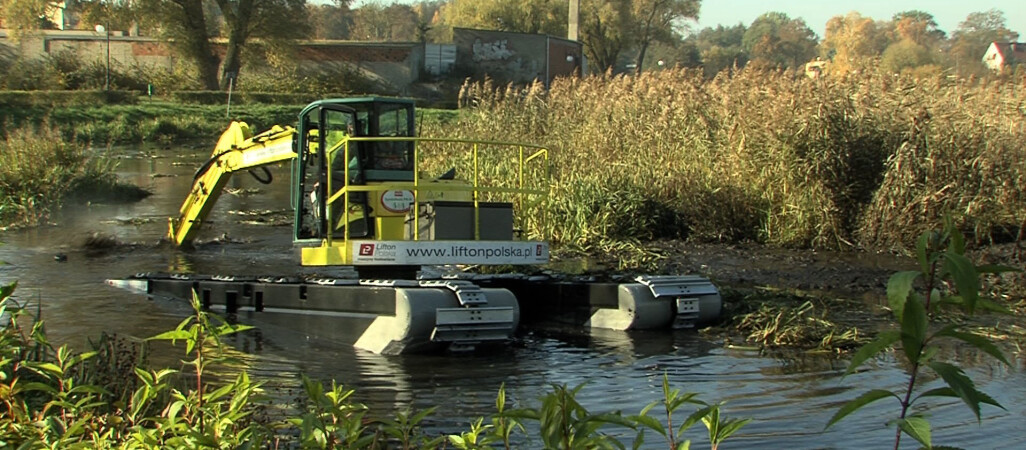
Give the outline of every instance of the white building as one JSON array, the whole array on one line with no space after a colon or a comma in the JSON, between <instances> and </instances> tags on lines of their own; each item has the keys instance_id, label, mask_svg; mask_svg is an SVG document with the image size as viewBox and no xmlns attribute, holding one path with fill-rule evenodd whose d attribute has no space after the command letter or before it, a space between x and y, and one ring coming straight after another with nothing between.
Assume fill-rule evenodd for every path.
<instances>
[{"instance_id":1,"label":"white building","mask_svg":"<svg viewBox=\"0 0 1026 450\"><path fill-rule=\"evenodd\" d=\"M995 71L999 71L1006 67L1010 67L1019 64L1026 63L1026 43L1006 42L992 42L988 48L982 60L987 67Z\"/></svg>"}]
</instances>

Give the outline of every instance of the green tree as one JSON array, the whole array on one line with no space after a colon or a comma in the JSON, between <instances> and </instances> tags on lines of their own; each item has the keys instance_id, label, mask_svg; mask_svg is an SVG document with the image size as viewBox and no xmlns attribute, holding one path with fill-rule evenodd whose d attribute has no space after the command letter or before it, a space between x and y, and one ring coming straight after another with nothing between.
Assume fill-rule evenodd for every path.
<instances>
[{"instance_id":1,"label":"green tree","mask_svg":"<svg viewBox=\"0 0 1026 450\"><path fill-rule=\"evenodd\" d=\"M598 71L607 71L615 66L622 52L631 47L635 41L632 33L631 8L630 0L593 0L582 2L580 9L580 38L584 46L585 52L592 66Z\"/></svg>"},{"instance_id":2,"label":"green tree","mask_svg":"<svg viewBox=\"0 0 1026 450\"><path fill-rule=\"evenodd\" d=\"M187 61L191 62L196 70L199 81L207 89L213 90L218 88L218 72L219 58L215 55L210 40L213 31L209 27L203 0L139 0L140 6L151 13L146 18L146 23L153 27L172 49Z\"/></svg>"},{"instance_id":3,"label":"green tree","mask_svg":"<svg viewBox=\"0 0 1026 450\"><path fill-rule=\"evenodd\" d=\"M211 3L203 0L138 0L140 7L147 12L145 19L171 47L177 53L196 67L200 81L205 88L213 90L228 85L227 75L239 73L245 48L253 38L261 39L273 48L308 34L310 28L307 19L306 0L215 0ZM226 38L225 56L223 62L214 51L210 38L219 36Z\"/></svg>"},{"instance_id":4,"label":"green tree","mask_svg":"<svg viewBox=\"0 0 1026 450\"><path fill-rule=\"evenodd\" d=\"M748 56L743 47L743 38L747 30L744 24L739 23L735 26L725 27L721 25L714 28L708 27L685 39L682 45L686 47L693 46L699 57L699 61L702 66L707 77L712 77L724 70L734 67L743 67L747 64Z\"/></svg>"},{"instance_id":5,"label":"green tree","mask_svg":"<svg viewBox=\"0 0 1026 450\"><path fill-rule=\"evenodd\" d=\"M37 30L57 28L48 18L50 13L57 7L57 2L50 0L0 0L0 14L4 27L12 31L13 36L17 38L25 33Z\"/></svg>"},{"instance_id":6,"label":"green tree","mask_svg":"<svg viewBox=\"0 0 1026 450\"><path fill-rule=\"evenodd\" d=\"M78 28L90 29L101 24L109 30L126 30L138 22L140 17L146 11L141 11L136 3L128 1L80 1L75 5L79 18Z\"/></svg>"},{"instance_id":7,"label":"green tree","mask_svg":"<svg viewBox=\"0 0 1026 450\"><path fill-rule=\"evenodd\" d=\"M917 10L909 10L894 15L890 24L891 42L882 53L880 63L883 69L894 73L915 71L920 74L936 73L940 71L941 56L940 49L946 38L946 33L938 29L936 22L931 14Z\"/></svg>"},{"instance_id":8,"label":"green tree","mask_svg":"<svg viewBox=\"0 0 1026 450\"><path fill-rule=\"evenodd\" d=\"M417 41L422 42L426 42L431 41L436 42L440 42L437 38L439 26L441 20L440 11L445 2L444 0L434 0L432 1L422 1L413 5L413 9L418 18L417 29Z\"/></svg>"},{"instance_id":9,"label":"green tree","mask_svg":"<svg viewBox=\"0 0 1026 450\"><path fill-rule=\"evenodd\" d=\"M817 55L817 36L805 23L802 19L791 19L786 14L778 12L769 12L758 17L745 32L742 39L742 44L752 63L760 66L794 68L799 67Z\"/></svg>"},{"instance_id":10,"label":"green tree","mask_svg":"<svg viewBox=\"0 0 1026 450\"><path fill-rule=\"evenodd\" d=\"M1020 37L1018 33L1007 28L1004 12L994 9L983 12L975 12L968 15L965 21L961 22L952 34L949 53L957 72L964 75L984 72L986 69L981 60L987 49L992 42L1014 42Z\"/></svg>"},{"instance_id":11,"label":"green tree","mask_svg":"<svg viewBox=\"0 0 1026 450\"><path fill-rule=\"evenodd\" d=\"M937 24L934 18L931 14L917 10L908 10L910 11L899 12L893 16L893 23L897 40L908 40L922 46L929 48L935 48L947 37L945 32L937 28Z\"/></svg>"},{"instance_id":12,"label":"green tree","mask_svg":"<svg viewBox=\"0 0 1026 450\"><path fill-rule=\"evenodd\" d=\"M236 76L240 72L243 51L250 38L259 38L273 45L280 45L307 35L309 31L306 13L306 0L215 0L223 15L227 36L225 56L222 65L220 81L221 88L227 87L229 78Z\"/></svg>"},{"instance_id":13,"label":"green tree","mask_svg":"<svg viewBox=\"0 0 1026 450\"><path fill-rule=\"evenodd\" d=\"M421 21L419 16L411 5L393 3L387 6L381 3L367 3L353 11L354 15L352 37L359 40L380 41L412 41L416 39Z\"/></svg>"},{"instance_id":14,"label":"green tree","mask_svg":"<svg viewBox=\"0 0 1026 450\"><path fill-rule=\"evenodd\" d=\"M440 8L441 22L451 30L452 27L461 27L529 33L541 33L553 35L566 35L567 7L565 1L553 0L523 0L519 1L497 0L452 0Z\"/></svg>"},{"instance_id":15,"label":"green tree","mask_svg":"<svg viewBox=\"0 0 1026 450\"><path fill-rule=\"evenodd\" d=\"M832 61L830 70L841 73L845 73L854 70L868 60L879 57L889 44L891 40L888 36L888 27L858 13L853 11L844 16L836 16L827 21L825 35L820 47L820 55Z\"/></svg>"},{"instance_id":16,"label":"green tree","mask_svg":"<svg viewBox=\"0 0 1026 450\"><path fill-rule=\"evenodd\" d=\"M350 0L338 0L334 5L326 4L307 4L307 10L311 28L310 37L314 39L323 39L332 40L349 39L353 25L353 13L350 8Z\"/></svg>"},{"instance_id":17,"label":"green tree","mask_svg":"<svg viewBox=\"0 0 1026 450\"><path fill-rule=\"evenodd\" d=\"M672 43L679 41L685 20L698 18L699 0L637 0L632 2L634 18L637 24L638 54L636 60L636 69L639 73L644 66L644 62L648 48L655 42L665 43Z\"/></svg>"},{"instance_id":18,"label":"green tree","mask_svg":"<svg viewBox=\"0 0 1026 450\"><path fill-rule=\"evenodd\" d=\"M881 60L881 67L887 71L896 73L906 70L933 64L936 62L933 53L929 48L910 39L905 39L901 41L891 45L884 51Z\"/></svg>"}]
</instances>

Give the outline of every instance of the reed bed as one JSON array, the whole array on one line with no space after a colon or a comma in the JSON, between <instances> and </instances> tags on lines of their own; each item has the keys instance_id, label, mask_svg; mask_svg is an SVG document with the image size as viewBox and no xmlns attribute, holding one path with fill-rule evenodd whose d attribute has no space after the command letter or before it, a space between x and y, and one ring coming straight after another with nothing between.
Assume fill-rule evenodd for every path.
<instances>
[{"instance_id":1,"label":"reed bed","mask_svg":"<svg viewBox=\"0 0 1026 450\"><path fill-rule=\"evenodd\" d=\"M0 143L0 227L34 225L46 220L63 201L69 199L83 199L109 201L129 201L139 199L151 194L141 188L119 182L114 172L115 166L113 160L91 155L83 144L63 139L61 132L54 127L43 126L39 128L23 127L9 132Z\"/></svg>"},{"instance_id":2,"label":"reed bed","mask_svg":"<svg viewBox=\"0 0 1026 450\"><path fill-rule=\"evenodd\" d=\"M82 146L64 141L56 130L43 128L41 132L27 128L22 128L9 133L0 145L0 224L20 223L33 224L44 217L66 192L69 185L86 166L86 160Z\"/></svg>"},{"instance_id":3,"label":"reed bed","mask_svg":"<svg viewBox=\"0 0 1026 450\"><path fill-rule=\"evenodd\" d=\"M488 82L465 85L459 97L464 113L443 130L447 136L534 141L551 147L552 197L546 208L525 211L532 220L528 231L582 249L608 246L608 241L680 238L730 242L750 240L788 247L835 248L907 248L914 237L949 213L980 243L1014 237L1026 216L1023 188L1026 159L1026 91L1023 80L974 82L942 79L919 80L878 73L812 80L789 73L747 70L706 81L700 72L679 69L645 73L637 77L611 76L558 79L547 91L538 85L523 88L495 86Z\"/></svg>"}]
</instances>

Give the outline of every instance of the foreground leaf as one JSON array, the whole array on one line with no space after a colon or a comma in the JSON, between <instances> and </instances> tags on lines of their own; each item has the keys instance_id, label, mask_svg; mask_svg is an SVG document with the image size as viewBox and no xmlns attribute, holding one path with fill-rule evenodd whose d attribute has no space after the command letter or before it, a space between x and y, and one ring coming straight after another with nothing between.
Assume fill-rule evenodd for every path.
<instances>
[{"instance_id":1,"label":"foreground leaf","mask_svg":"<svg viewBox=\"0 0 1026 450\"><path fill-rule=\"evenodd\" d=\"M903 349L908 361L913 362L918 362L920 357L925 340L928 326L928 320L926 310L924 306L915 296L909 298L905 305L905 309L903 318L901 322L901 338Z\"/></svg>"},{"instance_id":2,"label":"foreground leaf","mask_svg":"<svg viewBox=\"0 0 1026 450\"><path fill-rule=\"evenodd\" d=\"M657 432L661 435L665 437L666 435L666 431L661 422L655 418L645 415L637 415L635 416L629 416L629 419L634 421L636 425L640 425L653 430Z\"/></svg>"},{"instance_id":3,"label":"foreground leaf","mask_svg":"<svg viewBox=\"0 0 1026 450\"><path fill-rule=\"evenodd\" d=\"M999 274L1007 272L1021 272L1021 269L1013 267L1001 265L981 265L976 267L975 269L978 274Z\"/></svg>"},{"instance_id":4,"label":"foreground leaf","mask_svg":"<svg viewBox=\"0 0 1026 450\"><path fill-rule=\"evenodd\" d=\"M971 314L974 312L980 289L979 278L976 268L970 260L961 254L947 252L945 254L944 269L951 275L959 293L965 302L965 308L967 313Z\"/></svg>"},{"instance_id":5,"label":"foreground leaf","mask_svg":"<svg viewBox=\"0 0 1026 450\"><path fill-rule=\"evenodd\" d=\"M0 285L0 299L4 299L10 296L15 290L17 286L17 282L13 282L6 285Z\"/></svg>"},{"instance_id":6,"label":"foreground leaf","mask_svg":"<svg viewBox=\"0 0 1026 450\"><path fill-rule=\"evenodd\" d=\"M170 331L167 331L151 337L147 340L169 340L174 341L187 339L193 336L193 334L186 330L174 330Z\"/></svg>"},{"instance_id":7,"label":"foreground leaf","mask_svg":"<svg viewBox=\"0 0 1026 450\"><path fill-rule=\"evenodd\" d=\"M898 321L902 320L905 303L912 289L912 285L922 272L914 271L904 271L893 274L888 281L886 290L887 294L888 304Z\"/></svg>"},{"instance_id":8,"label":"foreground leaf","mask_svg":"<svg viewBox=\"0 0 1026 450\"><path fill-rule=\"evenodd\" d=\"M984 311L997 313L1007 315L1012 315L1013 313L1011 310L1004 306L985 298L980 298L977 302L976 307Z\"/></svg>"},{"instance_id":9,"label":"foreground leaf","mask_svg":"<svg viewBox=\"0 0 1026 450\"><path fill-rule=\"evenodd\" d=\"M979 422L981 421L980 414L980 403L989 404L1004 409L1006 409L988 395L977 390L971 379L959 368L951 364L940 362L932 362L927 365L944 379L944 380L952 390L971 409Z\"/></svg>"},{"instance_id":10,"label":"foreground leaf","mask_svg":"<svg viewBox=\"0 0 1026 450\"><path fill-rule=\"evenodd\" d=\"M889 391L878 389L874 389L865 393L841 407L828 422L824 429L828 428L835 423L866 405L883 398L890 396L900 400L895 394Z\"/></svg>"},{"instance_id":11,"label":"foreground leaf","mask_svg":"<svg viewBox=\"0 0 1026 450\"><path fill-rule=\"evenodd\" d=\"M915 397L910 403L910 405L915 403L919 398L924 397L947 397L958 398L958 396L951 388L947 387L943 387L930 390L922 393Z\"/></svg>"},{"instance_id":12,"label":"foreground leaf","mask_svg":"<svg viewBox=\"0 0 1026 450\"><path fill-rule=\"evenodd\" d=\"M1003 363L1007 366L1012 366L1006 358L998 347L988 338L969 332L964 332L958 331L956 326L950 325L935 333L935 336L942 336L951 337L963 341L992 356Z\"/></svg>"},{"instance_id":13,"label":"foreground leaf","mask_svg":"<svg viewBox=\"0 0 1026 450\"><path fill-rule=\"evenodd\" d=\"M929 421L920 416L910 416L903 419L898 419L894 421L902 431L915 439L926 448L932 448L931 441L931 429Z\"/></svg>"},{"instance_id":14,"label":"foreground leaf","mask_svg":"<svg viewBox=\"0 0 1026 450\"><path fill-rule=\"evenodd\" d=\"M870 358L881 352L881 351L890 347L901 338L901 333L897 331L887 331L879 333L875 340L863 346L853 354L850 364L843 376L846 376L854 372L856 368Z\"/></svg>"}]
</instances>

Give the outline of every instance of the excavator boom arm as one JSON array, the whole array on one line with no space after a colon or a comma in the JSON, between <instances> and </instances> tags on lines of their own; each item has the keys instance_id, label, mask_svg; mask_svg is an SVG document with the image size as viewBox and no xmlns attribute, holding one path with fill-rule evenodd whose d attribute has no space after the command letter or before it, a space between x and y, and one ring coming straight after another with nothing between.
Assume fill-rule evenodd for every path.
<instances>
[{"instance_id":1,"label":"excavator boom arm","mask_svg":"<svg viewBox=\"0 0 1026 450\"><path fill-rule=\"evenodd\" d=\"M197 172L190 192L180 209L178 217L169 219L169 238L175 246L187 245L193 240L201 225L212 209L232 173L241 170L245 170L293 159L297 156L294 140L296 133L295 128L276 126L265 132L257 135L252 135L247 124L243 122L233 122L229 128L223 133L211 157Z\"/></svg>"}]
</instances>

